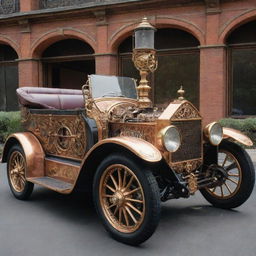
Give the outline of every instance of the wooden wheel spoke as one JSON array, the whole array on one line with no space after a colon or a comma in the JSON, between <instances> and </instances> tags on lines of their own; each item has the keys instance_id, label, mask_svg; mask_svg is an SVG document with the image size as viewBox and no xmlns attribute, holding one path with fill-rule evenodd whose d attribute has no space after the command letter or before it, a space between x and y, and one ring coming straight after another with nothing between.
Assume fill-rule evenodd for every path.
<instances>
[{"instance_id":1,"label":"wooden wheel spoke","mask_svg":"<svg viewBox=\"0 0 256 256\"><path fill-rule=\"evenodd\" d=\"M118 185L117 185L116 181L112 175L111 173L110 176L110 177L115 187L115 189L118 189Z\"/></svg>"},{"instance_id":2,"label":"wooden wheel spoke","mask_svg":"<svg viewBox=\"0 0 256 256\"><path fill-rule=\"evenodd\" d=\"M224 184L225 186L231 195L232 192L229 186L225 183Z\"/></svg>"},{"instance_id":3,"label":"wooden wheel spoke","mask_svg":"<svg viewBox=\"0 0 256 256\"><path fill-rule=\"evenodd\" d=\"M222 164L222 167L224 167L226 162L228 158L228 156L227 154Z\"/></svg>"},{"instance_id":4,"label":"wooden wheel spoke","mask_svg":"<svg viewBox=\"0 0 256 256\"><path fill-rule=\"evenodd\" d=\"M119 208L117 204L116 206L116 210L115 208L113 215L114 214L115 216Z\"/></svg>"},{"instance_id":5,"label":"wooden wheel spoke","mask_svg":"<svg viewBox=\"0 0 256 256\"><path fill-rule=\"evenodd\" d=\"M123 187L127 186L126 185L126 179L127 171L125 169L124 173L123 182Z\"/></svg>"},{"instance_id":6,"label":"wooden wheel spoke","mask_svg":"<svg viewBox=\"0 0 256 256\"><path fill-rule=\"evenodd\" d=\"M142 188L138 187L130 191L125 193L125 197L126 196L130 195L140 190Z\"/></svg>"},{"instance_id":7,"label":"wooden wheel spoke","mask_svg":"<svg viewBox=\"0 0 256 256\"><path fill-rule=\"evenodd\" d=\"M135 202L143 204L142 203L144 202L141 200L130 198L126 198L127 201Z\"/></svg>"},{"instance_id":8,"label":"wooden wheel spoke","mask_svg":"<svg viewBox=\"0 0 256 256\"><path fill-rule=\"evenodd\" d=\"M122 210L123 209L119 208L118 213L118 218L120 224L122 220Z\"/></svg>"},{"instance_id":9,"label":"wooden wheel spoke","mask_svg":"<svg viewBox=\"0 0 256 256\"><path fill-rule=\"evenodd\" d=\"M110 205L106 208L109 209L110 209L116 205L115 203L114 203Z\"/></svg>"},{"instance_id":10,"label":"wooden wheel spoke","mask_svg":"<svg viewBox=\"0 0 256 256\"><path fill-rule=\"evenodd\" d=\"M113 195L105 194L101 195L105 198L113 198L115 196Z\"/></svg>"},{"instance_id":11,"label":"wooden wheel spoke","mask_svg":"<svg viewBox=\"0 0 256 256\"><path fill-rule=\"evenodd\" d=\"M221 194L222 197L224 197L223 189L222 186L220 186Z\"/></svg>"},{"instance_id":12,"label":"wooden wheel spoke","mask_svg":"<svg viewBox=\"0 0 256 256\"><path fill-rule=\"evenodd\" d=\"M126 210L125 208L122 208L124 217L125 218L126 226L129 226L129 221Z\"/></svg>"},{"instance_id":13,"label":"wooden wheel spoke","mask_svg":"<svg viewBox=\"0 0 256 256\"><path fill-rule=\"evenodd\" d=\"M227 180L228 180L237 185L238 185L238 182L230 178L227 178Z\"/></svg>"},{"instance_id":14,"label":"wooden wheel spoke","mask_svg":"<svg viewBox=\"0 0 256 256\"><path fill-rule=\"evenodd\" d=\"M239 177L239 174L227 174L230 176L235 177Z\"/></svg>"},{"instance_id":15,"label":"wooden wheel spoke","mask_svg":"<svg viewBox=\"0 0 256 256\"><path fill-rule=\"evenodd\" d=\"M227 169L225 170L229 172L231 170L236 168L237 166L235 162L232 163L224 169Z\"/></svg>"},{"instance_id":16,"label":"wooden wheel spoke","mask_svg":"<svg viewBox=\"0 0 256 256\"><path fill-rule=\"evenodd\" d=\"M107 184L105 186L114 193L115 193L116 190Z\"/></svg>"},{"instance_id":17,"label":"wooden wheel spoke","mask_svg":"<svg viewBox=\"0 0 256 256\"><path fill-rule=\"evenodd\" d=\"M123 185L122 186L122 182L121 171L119 167L117 171L118 173L118 188L121 189Z\"/></svg>"},{"instance_id":18,"label":"wooden wheel spoke","mask_svg":"<svg viewBox=\"0 0 256 256\"><path fill-rule=\"evenodd\" d=\"M140 211L130 203L127 202L126 205L136 212L141 216L142 214L142 212Z\"/></svg>"},{"instance_id":19,"label":"wooden wheel spoke","mask_svg":"<svg viewBox=\"0 0 256 256\"><path fill-rule=\"evenodd\" d=\"M132 175L126 187L125 188L126 191L130 186L134 178Z\"/></svg>"},{"instance_id":20,"label":"wooden wheel spoke","mask_svg":"<svg viewBox=\"0 0 256 256\"><path fill-rule=\"evenodd\" d=\"M137 223L137 220L136 219L130 210L126 205L125 208L129 215L132 219L135 224Z\"/></svg>"}]
</instances>

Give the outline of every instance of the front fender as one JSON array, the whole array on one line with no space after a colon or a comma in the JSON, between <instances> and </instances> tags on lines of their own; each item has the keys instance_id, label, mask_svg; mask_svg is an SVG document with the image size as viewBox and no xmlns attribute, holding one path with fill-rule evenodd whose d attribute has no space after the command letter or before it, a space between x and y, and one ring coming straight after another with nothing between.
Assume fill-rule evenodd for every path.
<instances>
[{"instance_id":1,"label":"front fender","mask_svg":"<svg viewBox=\"0 0 256 256\"><path fill-rule=\"evenodd\" d=\"M231 138L240 143L247 146L253 146L253 142L252 141L249 137L245 135L241 132L237 130L231 128L223 127L223 138L226 139Z\"/></svg>"},{"instance_id":2,"label":"front fender","mask_svg":"<svg viewBox=\"0 0 256 256\"><path fill-rule=\"evenodd\" d=\"M136 155L140 158L148 162L159 162L162 158L162 156L160 152L155 146L148 142L144 140L139 138L122 136L118 137L110 138L102 140L93 146L90 151L86 154L84 161L90 156L92 152L94 152L97 148L101 147L106 144L114 144L119 145L127 149Z\"/></svg>"},{"instance_id":3,"label":"front fender","mask_svg":"<svg viewBox=\"0 0 256 256\"><path fill-rule=\"evenodd\" d=\"M41 145L39 141L32 133L28 132L24 132L22 133L15 133L9 136L4 146L2 161L3 163L8 161L7 160L9 151L13 145L18 144L22 147L25 154L27 168L26 173L26 177L44 176L44 159L45 155Z\"/></svg>"}]
</instances>

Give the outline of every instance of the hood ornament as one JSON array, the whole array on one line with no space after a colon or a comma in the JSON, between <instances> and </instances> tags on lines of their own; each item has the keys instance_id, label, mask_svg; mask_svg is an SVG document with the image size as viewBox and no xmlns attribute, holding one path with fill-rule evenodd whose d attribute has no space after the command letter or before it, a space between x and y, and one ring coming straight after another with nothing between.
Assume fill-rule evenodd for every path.
<instances>
[{"instance_id":1,"label":"hood ornament","mask_svg":"<svg viewBox=\"0 0 256 256\"><path fill-rule=\"evenodd\" d=\"M185 99L184 97L185 91L184 89L183 91L183 86L181 86L179 90L177 92L179 96L178 99L179 100L181 101Z\"/></svg>"}]
</instances>

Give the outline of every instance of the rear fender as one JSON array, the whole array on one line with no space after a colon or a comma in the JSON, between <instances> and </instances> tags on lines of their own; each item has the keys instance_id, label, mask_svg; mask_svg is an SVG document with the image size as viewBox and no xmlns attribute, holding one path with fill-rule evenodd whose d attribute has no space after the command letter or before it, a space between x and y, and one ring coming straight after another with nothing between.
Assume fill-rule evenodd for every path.
<instances>
[{"instance_id":1,"label":"rear fender","mask_svg":"<svg viewBox=\"0 0 256 256\"><path fill-rule=\"evenodd\" d=\"M8 154L10 150L13 145L18 144L22 147L25 154L26 162L27 166L26 175L27 178L39 176L44 176L44 159L45 155L41 145L39 141L32 133L28 132L24 132L22 133L15 133L9 136L4 146L2 161L3 163L7 162Z\"/></svg>"},{"instance_id":2,"label":"rear fender","mask_svg":"<svg viewBox=\"0 0 256 256\"><path fill-rule=\"evenodd\" d=\"M249 146L253 146L253 142L252 141L249 137L245 135L241 132L237 130L231 128L223 127L223 138L226 139L232 138L234 140L244 145Z\"/></svg>"}]
</instances>

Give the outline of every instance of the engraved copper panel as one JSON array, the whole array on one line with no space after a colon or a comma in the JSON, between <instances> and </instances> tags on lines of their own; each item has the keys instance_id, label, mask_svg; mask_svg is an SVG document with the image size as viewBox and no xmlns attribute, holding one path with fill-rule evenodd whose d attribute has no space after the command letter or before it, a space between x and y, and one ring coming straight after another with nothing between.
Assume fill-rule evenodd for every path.
<instances>
[{"instance_id":1,"label":"engraved copper panel","mask_svg":"<svg viewBox=\"0 0 256 256\"><path fill-rule=\"evenodd\" d=\"M156 131L156 124L154 123L110 123L109 136L109 137L124 136L139 138L147 141L155 145Z\"/></svg>"},{"instance_id":2,"label":"engraved copper panel","mask_svg":"<svg viewBox=\"0 0 256 256\"><path fill-rule=\"evenodd\" d=\"M23 124L26 130L31 131L39 139L46 154L80 160L82 159L86 151L86 130L84 121L80 115L65 115L43 114L30 114L29 112L25 115L23 115Z\"/></svg>"},{"instance_id":3,"label":"engraved copper panel","mask_svg":"<svg viewBox=\"0 0 256 256\"><path fill-rule=\"evenodd\" d=\"M175 152L171 154L171 161L174 162L178 162L193 159L201 158L201 148L202 144L201 133L201 120L191 120L187 121L175 121L171 123L176 126L179 130L181 134L182 140L182 142L180 148Z\"/></svg>"},{"instance_id":4,"label":"engraved copper panel","mask_svg":"<svg viewBox=\"0 0 256 256\"><path fill-rule=\"evenodd\" d=\"M54 161L48 160L46 160L45 163L45 172L46 176L59 179L73 184L76 180L79 173L80 166L76 166L70 165L66 163L62 163Z\"/></svg>"}]
</instances>

